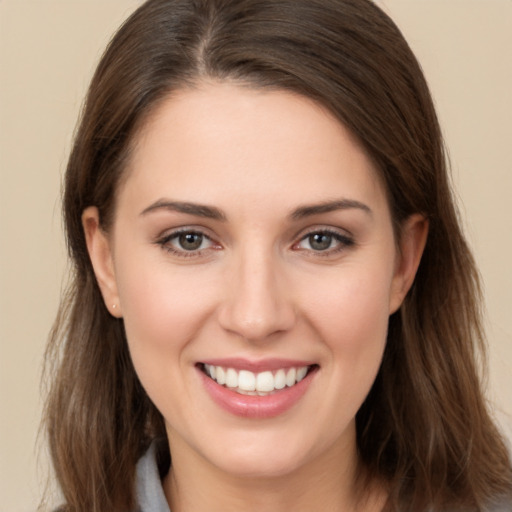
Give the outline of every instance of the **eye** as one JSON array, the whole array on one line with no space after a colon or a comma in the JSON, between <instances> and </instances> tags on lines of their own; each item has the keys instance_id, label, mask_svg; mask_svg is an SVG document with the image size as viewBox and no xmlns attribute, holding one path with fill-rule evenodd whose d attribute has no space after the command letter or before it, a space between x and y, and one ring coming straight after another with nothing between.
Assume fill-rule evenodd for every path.
<instances>
[{"instance_id":1,"label":"eye","mask_svg":"<svg viewBox=\"0 0 512 512\"><path fill-rule=\"evenodd\" d=\"M350 237L344 234L335 231L327 230L319 230L306 234L294 247L295 249L304 250L312 252L332 254L354 245L354 240Z\"/></svg>"},{"instance_id":2,"label":"eye","mask_svg":"<svg viewBox=\"0 0 512 512\"><path fill-rule=\"evenodd\" d=\"M316 251L323 251L331 248L333 241L335 241L334 237L328 233L315 233L308 236L306 240L311 248Z\"/></svg>"},{"instance_id":3,"label":"eye","mask_svg":"<svg viewBox=\"0 0 512 512\"><path fill-rule=\"evenodd\" d=\"M157 244L169 252L181 257L188 257L200 255L202 251L212 248L218 248L218 245L213 242L207 235L199 231L188 229L184 229L167 234L157 241Z\"/></svg>"},{"instance_id":4,"label":"eye","mask_svg":"<svg viewBox=\"0 0 512 512\"><path fill-rule=\"evenodd\" d=\"M206 237L199 233L189 232L187 233L182 233L176 236L175 239L176 244L182 249L186 251L193 251L201 249Z\"/></svg>"}]
</instances>

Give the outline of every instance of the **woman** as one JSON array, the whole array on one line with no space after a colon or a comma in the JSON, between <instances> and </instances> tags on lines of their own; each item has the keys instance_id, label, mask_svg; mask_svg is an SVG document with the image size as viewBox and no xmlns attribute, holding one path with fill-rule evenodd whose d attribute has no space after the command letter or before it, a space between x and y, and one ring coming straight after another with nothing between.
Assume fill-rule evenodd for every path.
<instances>
[{"instance_id":1,"label":"woman","mask_svg":"<svg viewBox=\"0 0 512 512\"><path fill-rule=\"evenodd\" d=\"M477 272L461 232L449 187L440 130L422 72L398 29L372 2L359 0L195 0L149 0L130 17L111 42L93 78L66 174L64 214L75 279L54 328L48 357L59 364L46 409L51 453L68 510L263 510L452 511L508 510L512 478L510 460L481 394L476 360L483 347Z\"/></svg>"}]
</instances>

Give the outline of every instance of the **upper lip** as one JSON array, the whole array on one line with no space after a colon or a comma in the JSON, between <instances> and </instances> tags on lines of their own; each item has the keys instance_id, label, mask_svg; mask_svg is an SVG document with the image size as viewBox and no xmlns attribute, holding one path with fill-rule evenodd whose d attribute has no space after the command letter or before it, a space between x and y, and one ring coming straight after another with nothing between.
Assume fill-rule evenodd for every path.
<instances>
[{"instance_id":1,"label":"upper lip","mask_svg":"<svg viewBox=\"0 0 512 512\"><path fill-rule=\"evenodd\" d=\"M295 367L295 368L309 366L315 364L314 362L305 360L295 360L279 358L272 358L257 360L250 360L243 358L214 358L201 361L200 364L207 364L213 366L220 366L226 368L232 368L238 370L246 370L255 373L265 371L270 371Z\"/></svg>"}]
</instances>

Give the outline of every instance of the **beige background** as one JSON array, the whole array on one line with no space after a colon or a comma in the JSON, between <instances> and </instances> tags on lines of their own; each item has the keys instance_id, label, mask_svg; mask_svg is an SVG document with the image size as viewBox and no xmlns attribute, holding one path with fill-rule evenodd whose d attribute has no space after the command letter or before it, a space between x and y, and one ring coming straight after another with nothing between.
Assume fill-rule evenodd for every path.
<instances>
[{"instance_id":1,"label":"beige background","mask_svg":"<svg viewBox=\"0 0 512 512\"><path fill-rule=\"evenodd\" d=\"M59 187L77 115L92 70L111 33L139 2L134 0L0 0L0 407L0 512L13 512L35 510L47 470L44 451L37 463L36 438L41 406L39 379L45 340L55 314L66 267L59 208ZM512 411L512 256L512 215L510 209L512 189L512 0L380 0L380 4L393 16L419 57L432 88L452 158L454 176L469 237L484 278L488 310L488 332L491 349L490 397L498 411ZM510 416L501 415L499 420L511 427Z\"/></svg>"}]
</instances>

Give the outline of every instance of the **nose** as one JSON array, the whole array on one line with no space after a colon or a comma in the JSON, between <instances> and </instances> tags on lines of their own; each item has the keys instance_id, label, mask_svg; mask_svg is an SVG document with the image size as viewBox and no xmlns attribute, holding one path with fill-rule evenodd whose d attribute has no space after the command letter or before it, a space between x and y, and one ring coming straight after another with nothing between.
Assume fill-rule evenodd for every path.
<instances>
[{"instance_id":1,"label":"nose","mask_svg":"<svg viewBox=\"0 0 512 512\"><path fill-rule=\"evenodd\" d=\"M296 321L296 313L291 297L290 289L287 285L282 266L270 255L262 252L258 254L252 253L241 254L230 269L229 277L226 281L225 293L219 311L219 322L222 328L252 342L268 340L278 333L282 333L291 329Z\"/></svg>"}]
</instances>

